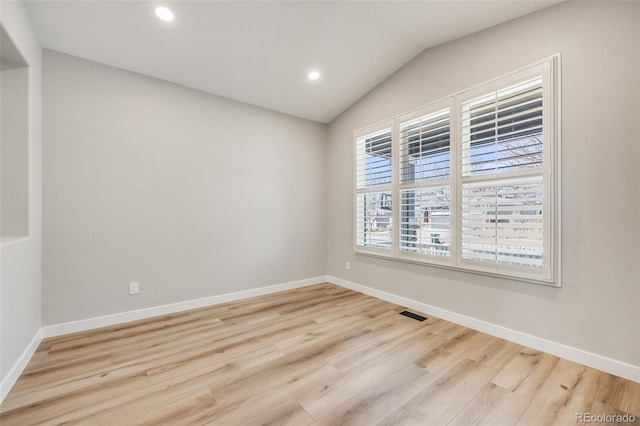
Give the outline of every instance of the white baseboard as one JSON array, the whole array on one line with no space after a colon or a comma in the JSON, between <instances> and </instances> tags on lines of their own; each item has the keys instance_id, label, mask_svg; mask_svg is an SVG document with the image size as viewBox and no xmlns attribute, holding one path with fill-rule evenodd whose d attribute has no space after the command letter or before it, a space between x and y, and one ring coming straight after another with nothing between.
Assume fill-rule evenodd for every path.
<instances>
[{"instance_id":1,"label":"white baseboard","mask_svg":"<svg viewBox=\"0 0 640 426\"><path fill-rule=\"evenodd\" d=\"M534 336L515 330L460 314L400 296L358 284L332 276L328 276L326 281L335 284L427 314L519 344L538 350L581 364L621 377L640 383L640 366L633 365L549 340Z\"/></svg>"},{"instance_id":2,"label":"white baseboard","mask_svg":"<svg viewBox=\"0 0 640 426\"><path fill-rule=\"evenodd\" d=\"M327 276L319 276L311 278L241 291L180 302L136 310L53 325L46 326L41 329L43 338L51 337L103 327L114 325L126 322L139 320L218 304L245 299L253 297L312 285L327 282Z\"/></svg>"},{"instance_id":3,"label":"white baseboard","mask_svg":"<svg viewBox=\"0 0 640 426\"><path fill-rule=\"evenodd\" d=\"M39 329L35 334L31 341L18 359L14 364L0 384L0 402L1 404L26 367L39 345L42 339L42 329Z\"/></svg>"}]
</instances>

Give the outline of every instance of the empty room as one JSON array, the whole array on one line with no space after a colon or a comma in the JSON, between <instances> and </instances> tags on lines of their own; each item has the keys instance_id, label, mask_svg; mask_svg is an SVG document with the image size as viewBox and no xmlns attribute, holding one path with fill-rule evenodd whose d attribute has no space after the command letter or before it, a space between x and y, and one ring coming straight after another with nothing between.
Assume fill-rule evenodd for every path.
<instances>
[{"instance_id":1,"label":"empty room","mask_svg":"<svg viewBox=\"0 0 640 426\"><path fill-rule=\"evenodd\" d=\"M640 424L640 1L479 0L371 1L118 1L1 0L0 5L0 152L1 158L0 425L499 425Z\"/></svg>"}]
</instances>

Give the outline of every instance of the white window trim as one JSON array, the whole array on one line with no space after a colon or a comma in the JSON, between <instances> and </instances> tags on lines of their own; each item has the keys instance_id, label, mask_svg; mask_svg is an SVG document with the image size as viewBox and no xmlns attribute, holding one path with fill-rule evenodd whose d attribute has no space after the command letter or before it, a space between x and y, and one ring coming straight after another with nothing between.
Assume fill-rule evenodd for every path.
<instances>
[{"instance_id":1,"label":"white window trim","mask_svg":"<svg viewBox=\"0 0 640 426\"><path fill-rule=\"evenodd\" d=\"M358 138L386 127L392 127L392 185L368 189L363 192L391 191L393 207L392 214L392 241L391 250L357 246L355 228L352 233L354 254L381 258L524 282L561 287L561 202L561 133L560 129L561 115L561 54L554 55L493 79L369 126L354 131L353 155L355 160ZM519 176L543 174L543 183L545 190L543 203L545 219L544 263L549 265L550 275L533 274L526 268L500 266L498 272L494 266L476 265L469 261L462 262L460 236L462 183L484 178L467 177L463 179L460 170L460 115L462 102L494 87L508 86L510 82L515 82L532 73L539 74L539 67L543 68L544 89L543 98L544 109L543 114L544 131L543 170L537 169L533 171L521 170L500 175L500 179ZM409 185L400 185L399 122L447 107L451 108L450 178L451 190L451 255L446 259L439 259L421 254L400 251L400 218L399 197L401 189L407 189ZM356 161L353 161L353 227L356 222L357 194L364 191L357 189L356 180L357 172ZM416 187L425 185L415 183Z\"/></svg>"}]
</instances>

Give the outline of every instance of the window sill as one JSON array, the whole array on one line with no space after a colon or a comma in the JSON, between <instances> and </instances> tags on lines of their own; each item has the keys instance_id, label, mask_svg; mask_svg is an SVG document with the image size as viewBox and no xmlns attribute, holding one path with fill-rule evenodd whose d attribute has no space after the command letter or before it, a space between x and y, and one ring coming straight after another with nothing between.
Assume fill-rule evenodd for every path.
<instances>
[{"instance_id":1,"label":"window sill","mask_svg":"<svg viewBox=\"0 0 640 426\"><path fill-rule=\"evenodd\" d=\"M375 258L386 260L406 263L455 271L465 273L485 276L520 282L531 283L550 287L561 288L560 280L548 280L540 278L530 277L526 277L495 273L491 272L462 267L453 266L453 265L435 262L436 261L423 260L407 257L396 257L382 253L371 252L357 250L353 251L355 255Z\"/></svg>"}]
</instances>

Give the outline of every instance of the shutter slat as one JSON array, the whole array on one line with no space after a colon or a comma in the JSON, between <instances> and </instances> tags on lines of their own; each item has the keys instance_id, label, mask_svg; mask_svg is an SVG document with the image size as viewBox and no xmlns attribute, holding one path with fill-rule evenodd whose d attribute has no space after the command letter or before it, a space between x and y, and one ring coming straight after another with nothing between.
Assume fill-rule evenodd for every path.
<instances>
[{"instance_id":1,"label":"shutter slat","mask_svg":"<svg viewBox=\"0 0 640 426\"><path fill-rule=\"evenodd\" d=\"M356 142L356 184L357 188L369 188L379 186L390 186L392 181L392 170L391 155L392 147L391 128L387 128L375 133L358 138Z\"/></svg>"},{"instance_id":2,"label":"shutter slat","mask_svg":"<svg viewBox=\"0 0 640 426\"><path fill-rule=\"evenodd\" d=\"M544 244L543 237L543 223L542 207L543 191L542 176L526 178L462 184L462 218L461 235L463 260L536 267L541 267Z\"/></svg>"},{"instance_id":3,"label":"shutter slat","mask_svg":"<svg viewBox=\"0 0 640 426\"><path fill-rule=\"evenodd\" d=\"M497 111L492 110L479 116L473 115L468 123L462 125L461 128L463 137L473 133L473 129L474 129L480 126L487 126L487 128L494 128L498 123L498 128L506 126L506 121L515 122L525 122L531 119L532 116L537 117L542 117L543 111L543 107L541 106L542 98L539 98L529 104L517 105L522 108L531 107L517 112L510 113L497 109L498 115L497 119L495 116Z\"/></svg>"},{"instance_id":4,"label":"shutter slat","mask_svg":"<svg viewBox=\"0 0 640 426\"><path fill-rule=\"evenodd\" d=\"M450 256L450 202L451 196L449 186L439 186L400 191L400 250L404 252L411 252L431 256Z\"/></svg>"},{"instance_id":5,"label":"shutter slat","mask_svg":"<svg viewBox=\"0 0 640 426\"><path fill-rule=\"evenodd\" d=\"M421 182L446 178L450 173L450 111L449 108L400 123L400 157L401 161L400 180L401 184Z\"/></svg>"},{"instance_id":6,"label":"shutter slat","mask_svg":"<svg viewBox=\"0 0 640 426\"><path fill-rule=\"evenodd\" d=\"M358 246L390 249L392 244L391 239L391 212L392 200L390 192L376 192L374 193L358 194L356 198L356 216L355 225L356 243Z\"/></svg>"},{"instance_id":7,"label":"shutter slat","mask_svg":"<svg viewBox=\"0 0 640 426\"><path fill-rule=\"evenodd\" d=\"M543 102L542 75L537 77L464 102L462 106L463 113L461 130L462 140L462 168L463 176L469 176L542 167L543 155Z\"/></svg>"}]
</instances>

